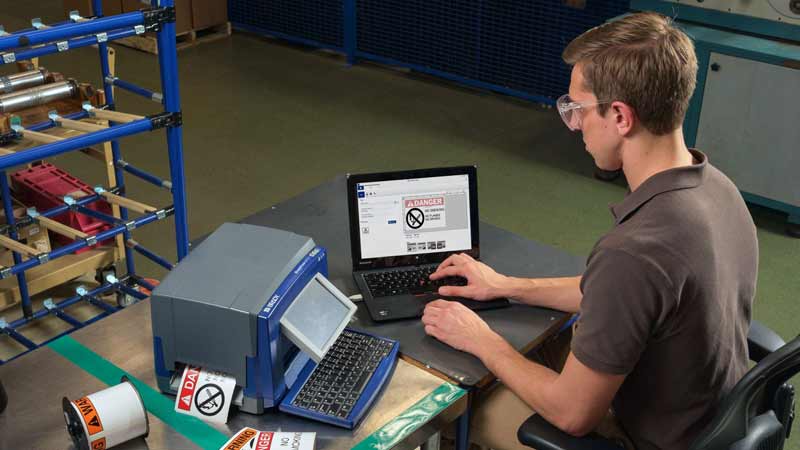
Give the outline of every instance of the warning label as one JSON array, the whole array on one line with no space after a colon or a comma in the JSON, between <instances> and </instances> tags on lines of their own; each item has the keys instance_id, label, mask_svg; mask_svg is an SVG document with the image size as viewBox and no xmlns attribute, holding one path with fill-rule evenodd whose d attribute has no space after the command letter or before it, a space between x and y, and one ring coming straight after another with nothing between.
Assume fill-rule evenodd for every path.
<instances>
[{"instance_id":1,"label":"warning label","mask_svg":"<svg viewBox=\"0 0 800 450\"><path fill-rule=\"evenodd\" d=\"M315 432L272 432L260 431L247 427L245 427L236 434L218 450L313 450L316 436Z\"/></svg>"},{"instance_id":2,"label":"warning label","mask_svg":"<svg viewBox=\"0 0 800 450\"><path fill-rule=\"evenodd\" d=\"M445 199L442 195L432 197L408 198L403 199L404 208L405 226L407 231L413 231L435 229L446 227L445 204Z\"/></svg>"},{"instance_id":3,"label":"warning label","mask_svg":"<svg viewBox=\"0 0 800 450\"><path fill-rule=\"evenodd\" d=\"M242 429L227 442L220 450L240 450L244 448L251 440L254 437L258 434L257 430L248 427Z\"/></svg>"},{"instance_id":4,"label":"warning label","mask_svg":"<svg viewBox=\"0 0 800 450\"><path fill-rule=\"evenodd\" d=\"M94 406L88 397L84 397L73 402L80 412L87 427L87 431L90 436L99 433L103 431L103 427L98 414Z\"/></svg>"},{"instance_id":5,"label":"warning label","mask_svg":"<svg viewBox=\"0 0 800 450\"><path fill-rule=\"evenodd\" d=\"M92 442L91 447L92 450L105 450L106 448L106 439L107 438L103 437Z\"/></svg>"},{"instance_id":6,"label":"warning label","mask_svg":"<svg viewBox=\"0 0 800 450\"><path fill-rule=\"evenodd\" d=\"M200 373L201 368L197 367L187 366L183 376L183 379L181 383L178 399L179 399L177 408L186 411L190 411L191 409L193 395L197 387L197 383Z\"/></svg>"}]
</instances>

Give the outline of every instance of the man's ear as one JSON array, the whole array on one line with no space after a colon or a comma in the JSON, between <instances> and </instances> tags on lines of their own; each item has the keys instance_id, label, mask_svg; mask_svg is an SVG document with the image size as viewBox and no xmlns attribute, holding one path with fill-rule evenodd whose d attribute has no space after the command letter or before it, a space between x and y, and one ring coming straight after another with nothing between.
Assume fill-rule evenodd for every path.
<instances>
[{"instance_id":1,"label":"man's ear","mask_svg":"<svg viewBox=\"0 0 800 450\"><path fill-rule=\"evenodd\" d=\"M635 112L630 106L625 103L618 101L611 102L610 111L613 116L615 121L615 125L620 136L628 136L632 131L637 120Z\"/></svg>"}]
</instances>

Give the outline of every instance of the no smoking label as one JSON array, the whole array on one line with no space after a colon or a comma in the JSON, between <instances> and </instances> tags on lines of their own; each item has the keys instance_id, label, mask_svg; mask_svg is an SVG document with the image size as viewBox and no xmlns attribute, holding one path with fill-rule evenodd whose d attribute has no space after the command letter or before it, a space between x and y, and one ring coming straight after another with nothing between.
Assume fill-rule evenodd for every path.
<instances>
[{"instance_id":1,"label":"no smoking label","mask_svg":"<svg viewBox=\"0 0 800 450\"><path fill-rule=\"evenodd\" d=\"M213 416L220 412L225 403L225 396L221 389L218 385L209 383L198 388L198 392L194 401L196 407L202 415Z\"/></svg>"},{"instance_id":2,"label":"no smoking label","mask_svg":"<svg viewBox=\"0 0 800 450\"><path fill-rule=\"evenodd\" d=\"M406 213L406 223L409 228L415 229L419 229L424 223L425 218L424 214L422 210L418 208L410 208Z\"/></svg>"},{"instance_id":3,"label":"no smoking label","mask_svg":"<svg viewBox=\"0 0 800 450\"><path fill-rule=\"evenodd\" d=\"M176 400L175 411L194 416L204 420L219 423L226 423L235 387L235 379L221 372L215 372L192 366L188 366L184 369Z\"/></svg>"},{"instance_id":4,"label":"no smoking label","mask_svg":"<svg viewBox=\"0 0 800 450\"><path fill-rule=\"evenodd\" d=\"M446 226L445 208L445 198L442 196L424 196L426 197L403 198L405 231L410 231L436 229L443 228Z\"/></svg>"}]
</instances>

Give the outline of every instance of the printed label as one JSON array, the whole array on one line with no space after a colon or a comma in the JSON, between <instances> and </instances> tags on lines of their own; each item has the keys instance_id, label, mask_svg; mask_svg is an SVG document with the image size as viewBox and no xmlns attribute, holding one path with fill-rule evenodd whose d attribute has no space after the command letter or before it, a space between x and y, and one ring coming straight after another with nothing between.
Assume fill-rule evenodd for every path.
<instances>
[{"instance_id":1,"label":"printed label","mask_svg":"<svg viewBox=\"0 0 800 450\"><path fill-rule=\"evenodd\" d=\"M240 450L246 448L245 446L258 434L257 430L247 427L241 430L236 434L221 447L220 450Z\"/></svg>"},{"instance_id":2,"label":"printed label","mask_svg":"<svg viewBox=\"0 0 800 450\"><path fill-rule=\"evenodd\" d=\"M73 402L77 407L83 417L84 422L87 426L88 435L94 435L103 431L103 427L100 419L94 406L87 396Z\"/></svg>"},{"instance_id":3,"label":"printed label","mask_svg":"<svg viewBox=\"0 0 800 450\"><path fill-rule=\"evenodd\" d=\"M310 432L273 432L259 431L249 427L245 427L236 434L219 449L222 450L313 450L316 433Z\"/></svg>"},{"instance_id":4,"label":"printed label","mask_svg":"<svg viewBox=\"0 0 800 450\"><path fill-rule=\"evenodd\" d=\"M191 405L194 394L197 387L197 383L200 373L200 367L186 366L180 384L178 399L176 406L179 410L186 411L191 411Z\"/></svg>"},{"instance_id":5,"label":"printed label","mask_svg":"<svg viewBox=\"0 0 800 450\"><path fill-rule=\"evenodd\" d=\"M179 389L179 394L176 398L175 411L194 416L207 421L218 423L227 423L229 410L232 403L233 395L236 385L235 379L225 373L210 371L197 367L187 366L184 371Z\"/></svg>"}]
</instances>

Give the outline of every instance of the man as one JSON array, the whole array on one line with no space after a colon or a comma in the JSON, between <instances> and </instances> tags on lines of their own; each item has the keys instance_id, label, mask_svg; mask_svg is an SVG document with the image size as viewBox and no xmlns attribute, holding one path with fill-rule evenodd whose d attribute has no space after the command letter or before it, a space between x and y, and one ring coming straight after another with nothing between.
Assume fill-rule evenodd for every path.
<instances>
[{"instance_id":1,"label":"man","mask_svg":"<svg viewBox=\"0 0 800 450\"><path fill-rule=\"evenodd\" d=\"M442 263L431 279L460 275L469 281L465 287L441 287L442 296L461 296L481 300L505 296L523 303L580 313L567 359L560 373L524 358L473 312L459 304L438 300L429 304L422 319L428 334L452 346L477 356L503 382L480 404L472 427L477 443L497 449L519 448L515 430L533 411L568 433L581 436L597 428L611 410L637 449L686 449L713 417L718 403L747 370L747 335L756 284L758 249L754 224L737 189L726 176L709 164L705 154L685 147L681 125L695 85L697 64L691 40L661 15L641 12L592 29L575 39L564 51L564 61L573 66L569 94L558 100L558 109L569 129L581 131L586 148L601 170L623 170L631 190L622 202L610 208L615 221L613 228L595 244L581 277L546 279L518 279L502 275L466 255L453 255Z\"/></svg>"}]
</instances>

